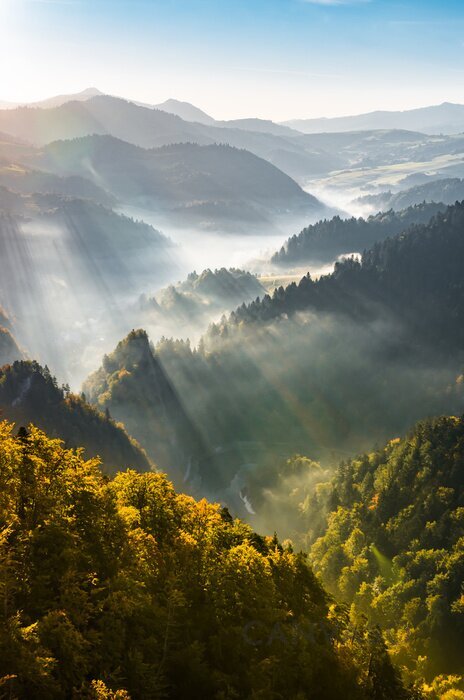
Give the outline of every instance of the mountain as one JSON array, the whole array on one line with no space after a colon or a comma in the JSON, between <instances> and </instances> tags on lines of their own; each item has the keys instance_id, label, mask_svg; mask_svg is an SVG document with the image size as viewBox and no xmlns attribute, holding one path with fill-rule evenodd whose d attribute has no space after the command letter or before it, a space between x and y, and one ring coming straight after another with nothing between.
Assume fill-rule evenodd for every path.
<instances>
[{"instance_id":1,"label":"mountain","mask_svg":"<svg viewBox=\"0 0 464 700\"><path fill-rule=\"evenodd\" d=\"M427 204L425 202L397 212L392 209L371 216L366 219L360 218L342 219L337 216L330 220L325 220L309 226L287 240L281 250L272 256L271 263L278 265L302 265L310 263L330 262L343 255L349 255L361 252L371 247L375 243L397 234L415 224L426 224L439 211L446 209L445 204Z\"/></svg>"},{"instance_id":2,"label":"mountain","mask_svg":"<svg viewBox=\"0 0 464 700\"><path fill-rule=\"evenodd\" d=\"M197 107L187 102L184 102L173 99L169 99L164 102L154 106L154 108L175 115L188 122L194 122L210 126L224 127L230 129L241 129L246 131L255 132L268 133L278 135L296 136L297 132L283 125L278 124L269 120L265 120L256 118L249 118L230 120L216 120Z\"/></svg>"},{"instance_id":3,"label":"mountain","mask_svg":"<svg viewBox=\"0 0 464 700\"><path fill-rule=\"evenodd\" d=\"M187 342L162 339L151 353L181 400L183 411L203 439L199 448L190 441L188 454L196 468L186 472L185 489L223 501L261 527L269 527L269 520L245 500L257 473L264 488L281 463L296 453L331 463L341 455L352 453L399 433L424 416L463 412L462 355L464 319L464 286L462 280L464 205L457 205L437 214L428 225L417 225L372 247L359 262L350 258L336 265L334 273L314 281L308 276L254 302L242 305L226 320L213 324L194 349ZM102 408L108 406L115 417L124 421L155 461L157 442L151 437L167 429L154 389L147 390L150 375L139 365L136 370L119 362L106 371L104 366L84 386L91 401ZM175 463L173 455L170 468L185 469L185 460ZM137 416L131 425L128 416Z\"/></svg>"},{"instance_id":4,"label":"mountain","mask_svg":"<svg viewBox=\"0 0 464 700\"><path fill-rule=\"evenodd\" d=\"M23 354L10 330L0 325L0 366L14 362L14 361L22 359Z\"/></svg>"},{"instance_id":5,"label":"mountain","mask_svg":"<svg viewBox=\"0 0 464 700\"><path fill-rule=\"evenodd\" d=\"M47 109L60 106L68 102L77 101L85 101L94 97L104 95L96 88L88 88L81 91L82 92L55 96L38 101L25 103L17 103L0 101L0 109L17 109L18 107L35 108Z\"/></svg>"},{"instance_id":6,"label":"mountain","mask_svg":"<svg viewBox=\"0 0 464 700\"><path fill-rule=\"evenodd\" d=\"M114 412L118 419L123 421L132 435L141 442L158 465L169 472L171 478L180 485L185 477L193 477L198 457L205 449L202 437L193 418L188 416L183 405L183 397L179 395L152 349L145 331L132 331L116 348L112 353L104 357L102 367L89 377L83 386L83 390L91 403Z\"/></svg>"},{"instance_id":7,"label":"mountain","mask_svg":"<svg viewBox=\"0 0 464 700\"><path fill-rule=\"evenodd\" d=\"M265 290L258 280L256 276L247 271L231 268L230 269L222 268L213 271L209 269L204 270L199 276L196 272L191 273L185 281L181 283L176 287L179 292L183 294L197 294L203 301L214 301L214 299L223 299L229 303L242 303L242 297L256 298Z\"/></svg>"},{"instance_id":8,"label":"mountain","mask_svg":"<svg viewBox=\"0 0 464 700\"><path fill-rule=\"evenodd\" d=\"M239 119L215 122L216 126L219 126L231 129L241 129L247 131L271 134L278 136L295 137L299 136L298 132L286 126L267 120L255 118L242 118L244 119Z\"/></svg>"},{"instance_id":9,"label":"mountain","mask_svg":"<svg viewBox=\"0 0 464 700\"><path fill-rule=\"evenodd\" d=\"M16 110L0 111L0 130L38 145L42 145L60 139L67 139L96 134L107 134L145 148L150 148L177 143L193 142L202 145L217 143L225 143L242 148L251 142L261 146L279 143L271 134L247 133L240 129L224 129L199 123L185 121L176 115L157 109L145 107L123 99L104 95L95 97L85 101L72 101L47 110L21 107Z\"/></svg>"},{"instance_id":10,"label":"mountain","mask_svg":"<svg viewBox=\"0 0 464 700\"><path fill-rule=\"evenodd\" d=\"M426 182L394 193L390 191L382 192L378 194L362 196L355 200L357 204L368 205L377 210L382 209L384 210L389 209L400 210L407 207L414 206L423 202L442 202L448 205L454 204L455 202L464 200L464 180L457 178L445 178L437 180L427 178Z\"/></svg>"},{"instance_id":11,"label":"mountain","mask_svg":"<svg viewBox=\"0 0 464 700\"><path fill-rule=\"evenodd\" d=\"M139 471L145 471L151 469L151 464L138 444L128 436L123 427L112 420L108 413L104 415L88 404L80 397L69 392L69 387L59 387L55 378L51 376L47 367L43 368L35 362L16 361L0 368L0 408L3 419L14 421L17 427L33 423L40 428L48 431L51 436L60 438L70 447L84 447L86 458L100 456L105 472L112 473L117 468L130 467Z\"/></svg>"},{"instance_id":12,"label":"mountain","mask_svg":"<svg viewBox=\"0 0 464 700\"><path fill-rule=\"evenodd\" d=\"M214 270L208 269L198 274L194 271L183 281L161 289L154 297L143 293L137 303L131 307L130 316L134 324L158 336L178 336L182 327L182 336L196 343L211 322L219 320L223 314L229 313L241 303L251 301L264 294L265 290L256 276L243 270L222 268Z\"/></svg>"},{"instance_id":13,"label":"mountain","mask_svg":"<svg viewBox=\"0 0 464 700\"><path fill-rule=\"evenodd\" d=\"M14 324L4 308L0 306L0 367L6 364L10 364L15 361L23 359L24 355L17 342L13 334L14 332Z\"/></svg>"},{"instance_id":14,"label":"mountain","mask_svg":"<svg viewBox=\"0 0 464 700\"><path fill-rule=\"evenodd\" d=\"M431 342L436 349L452 352L462 343L461 317L464 321L464 286L460 277L459 262L463 249L464 201L438 212L428 224L414 225L393 237L378 242L370 249L364 252L360 261L350 258L335 264L334 273L314 282L307 275L297 286L294 282L285 289L276 290L272 299L268 297L238 309L232 315L233 322L239 324L244 321L269 320L284 314L292 314L304 309L331 311L368 318L373 314L391 312L406 323L409 332L420 332L422 340Z\"/></svg>"},{"instance_id":15,"label":"mountain","mask_svg":"<svg viewBox=\"0 0 464 700\"><path fill-rule=\"evenodd\" d=\"M418 131L430 134L456 134L464 131L464 105L444 102L443 104L404 111L377 111L359 115L330 118L308 119L293 119L283 124L304 133L331 132L337 132L376 129L405 129Z\"/></svg>"},{"instance_id":16,"label":"mountain","mask_svg":"<svg viewBox=\"0 0 464 700\"><path fill-rule=\"evenodd\" d=\"M90 87L78 93L59 95L44 99L44 100L23 104L23 106L30 108L35 108L48 109L60 106L69 102L84 102L97 96L102 96L104 93L94 87Z\"/></svg>"},{"instance_id":17,"label":"mountain","mask_svg":"<svg viewBox=\"0 0 464 700\"><path fill-rule=\"evenodd\" d=\"M92 133L106 133L106 128L99 123L98 115L94 116L89 110L87 101L66 102L59 106L47 109L21 106L13 110L0 111L0 129L11 135L40 146L59 138L71 138ZM110 98L94 98L88 102L103 101L102 104L109 104Z\"/></svg>"},{"instance_id":18,"label":"mountain","mask_svg":"<svg viewBox=\"0 0 464 700\"><path fill-rule=\"evenodd\" d=\"M207 125L213 125L216 123L214 118L211 117L203 111L190 103L173 99L169 99L162 103L155 105L154 108L175 115L188 122L195 122Z\"/></svg>"},{"instance_id":19,"label":"mountain","mask_svg":"<svg viewBox=\"0 0 464 700\"><path fill-rule=\"evenodd\" d=\"M248 152L223 145L201 146L189 143L146 150L108 136L93 136L75 140L53 143L46 147L39 162L42 168L49 169L62 176L79 175L92 180L97 184L104 183L106 189L114 196L124 202L167 212L181 223L212 228L221 228L229 221L233 227L248 226L251 221L258 226L271 225L272 218L280 215L285 217L310 215L325 208L317 199L303 191L292 179L264 160Z\"/></svg>"},{"instance_id":20,"label":"mountain","mask_svg":"<svg viewBox=\"0 0 464 700\"><path fill-rule=\"evenodd\" d=\"M459 164L458 155L464 153L464 138L462 134L443 136L434 136L421 133L416 130L393 129L369 130L303 134L296 139L297 144L308 152L317 151L330 154L331 158L338 157L343 166L334 169L344 169L350 171L354 168L370 169L388 165L399 165L409 163L424 163L437 159L436 164L429 167L437 170L449 167ZM411 171L412 176L416 176L417 171L421 172L420 165ZM367 186L372 185L372 176L365 181ZM398 173L404 177L408 177L409 171L403 172Z\"/></svg>"},{"instance_id":21,"label":"mountain","mask_svg":"<svg viewBox=\"0 0 464 700\"><path fill-rule=\"evenodd\" d=\"M365 130L361 132L302 134L293 129L264 120L239 120L209 124L187 121L174 114L111 96L98 95L84 101L73 101L48 109L28 107L20 107L14 110L0 110L0 130L40 147L55 140L64 140L97 134L109 135L144 148L152 148L188 142L203 145L224 144L241 149L245 149L268 161L305 185L311 180L334 171L355 167L372 167L409 161L422 162L447 155L449 162L441 160L436 166L445 167L451 165L457 154L464 152L464 136L429 136L418 132L417 124L411 124L413 131L404 129Z\"/></svg>"},{"instance_id":22,"label":"mountain","mask_svg":"<svg viewBox=\"0 0 464 700\"><path fill-rule=\"evenodd\" d=\"M353 616L366 615L373 624L380 624L387 634L389 650L395 662L405 668L407 677L436 691L438 697L448 697L440 692L440 684L448 676L449 688L456 687L456 698L462 695L463 660L460 651L464 642L462 625L463 531L463 510L464 418L442 417L420 423L404 438L395 438L382 447L342 463L328 490L324 491L328 513L325 530L312 547L311 560L322 581L336 598L351 607ZM313 508L325 507L314 500Z\"/></svg>"},{"instance_id":23,"label":"mountain","mask_svg":"<svg viewBox=\"0 0 464 700\"><path fill-rule=\"evenodd\" d=\"M59 107L71 102L85 102L95 97L104 97L106 102L120 100L137 107L164 112L178 117L184 121L211 126L242 129L248 131L254 131L279 135L297 135L295 131L287 127L268 120L257 119L253 118L221 121L215 119L191 103L174 99L169 99L162 103L153 105L131 100L127 100L104 94L96 88L88 88L79 93L56 96L35 102L25 103L0 102L0 109L14 109L21 108L33 109L37 108L48 109Z\"/></svg>"},{"instance_id":24,"label":"mountain","mask_svg":"<svg viewBox=\"0 0 464 700\"><path fill-rule=\"evenodd\" d=\"M36 149L32 144L25 140L3 132L0 132L0 162L3 167L11 163L26 161L31 158L35 157L37 153Z\"/></svg>"},{"instance_id":25,"label":"mountain","mask_svg":"<svg viewBox=\"0 0 464 700\"><path fill-rule=\"evenodd\" d=\"M258 130L244 130L243 125L228 127L227 122L214 125L185 121L176 115L122 99L108 96L98 96L84 101L68 102L58 107L47 109L21 107L15 110L0 111L0 130L39 146L58 140L70 139L97 134L112 136L144 148L151 148L182 143L195 143L201 145L226 144L241 149L245 149L277 166L288 167L287 174L293 175L293 160L297 160L296 177L303 173L306 178L335 167L338 162L334 154L326 156L326 162L320 150L308 149L298 141L299 135L285 127L272 125L268 128L263 128L263 122L251 122L250 126L255 127L259 126Z\"/></svg>"},{"instance_id":26,"label":"mountain","mask_svg":"<svg viewBox=\"0 0 464 700\"><path fill-rule=\"evenodd\" d=\"M110 207L116 205L116 200L99 186L87 179L79 176L59 177L50 173L28 168L15 163L8 163L8 165L0 166L0 187L15 193L27 195L59 195L79 199L88 199L103 206Z\"/></svg>"},{"instance_id":27,"label":"mountain","mask_svg":"<svg viewBox=\"0 0 464 700\"><path fill-rule=\"evenodd\" d=\"M60 178L50 172L45 172L26 164L35 162L40 152L31 144L6 134L0 134L0 185L20 194L53 194L79 198L90 199L97 203L112 207L116 202L106 191L89 180L79 177Z\"/></svg>"}]
</instances>

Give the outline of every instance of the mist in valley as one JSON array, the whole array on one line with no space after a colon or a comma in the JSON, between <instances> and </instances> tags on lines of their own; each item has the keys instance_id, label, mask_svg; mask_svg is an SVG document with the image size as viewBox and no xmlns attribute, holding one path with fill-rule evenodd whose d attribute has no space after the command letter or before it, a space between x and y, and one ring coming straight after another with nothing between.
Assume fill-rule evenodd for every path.
<instances>
[{"instance_id":1,"label":"mist in valley","mask_svg":"<svg viewBox=\"0 0 464 700\"><path fill-rule=\"evenodd\" d=\"M252 700L464 700L464 108L460 86L464 8L460 2L355 0L175 1L0 0L0 700Z\"/></svg>"},{"instance_id":2,"label":"mist in valley","mask_svg":"<svg viewBox=\"0 0 464 700\"><path fill-rule=\"evenodd\" d=\"M308 509L317 484L323 484L341 460L405 433L416 420L448 411L459 415L464 409L464 399L459 362L416 347L403 325L372 307L373 319L366 324L346 314L302 313L264 325L258 323L248 327L221 326L202 337L200 351L179 340L163 340L151 348L143 337L127 338L84 385L85 395L124 423L148 453L169 475L178 487L198 497L204 496L222 503L260 530L268 533L280 512L277 529L280 536L297 540L316 528ZM293 455L304 454L312 464L303 461L299 476L291 475Z\"/></svg>"},{"instance_id":3,"label":"mist in valley","mask_svg":"<svg viewBox=\"0 0 464 700\"><path fill-rule=\"evenodd\" d=\"M154 343L164 336L191 339L195 344L211 323L241 304L264 294L268 287L280 280L281 275L269 261L271 255L294 227L282 227L282 233L254 232L251 224L249 232L211 231L176 226L166 216L149 210L126 206L117 211L126 218L117 217L103 208L58 197L42 206L2 220L2 302L15 320L15 335L26 356L47 364L60 381L68 383L77 392L87 375L97 368L105 354L134 327L146 327ZM149 299L164 294L169 286L179 284L193 271L216 270L224 267L250 270L253 274L264 275L264 286L257 283L254 297L248 292L228 297L227 290L217 299L205 299L199 314L142 313L141 298Z\"/></svg>"},{"instance_id":4,"label":"mist in valley","mask_svg":"<svg viewBox=\"0 0 464 700\"><path fill-rule=\"evenodd\" d=\"M63 109L78 117L74 103L51 107L49 129L64 140L25 147L21 140L28 133L32 141L45 116L38 112L21 112L22 122L2 145L1 302L12 321L4 328L2 354L6 361L24 357L44 364L76 393L82 389L101 411L107 408L184 490L223 502L257 527L266 530L295 488L282 536L295 534L290 510L303 511L309 492L321 483L339 459L403 431L421 416L461 410L457 362L442 363L405 342L403 326L377 309L371 312L377 319L362 326L354 319L325 313L303 314L228 334L228 314L244 304L280 293L310 273L313 280L328 278L345 259L357 260L367 247L416 223L426 223L444 204L418 206L422 202L449 202L460 184L445 185L462 166L460 137L391 130L305 135L290 129L258 135L241 124L240 133L215 125L208 133L196 123L105 96L90 96L77 122L68 121L64 132L52 125L62 125ZM125 405L124 391L114 405L107 407L93 380L105 365L127 371L123 361L112 357L117 346L132 330L142 328L151 344L158 378L141 405ZM396 218L347 224L345 237L344 221L387 209L394 196L406 204ZM301 493L284 467L296 452L308 456L299 478L308 484ZM318 224L304 245L290 249L289 240ZM194 143L169 144L169 134L189 135ZM97 114L101 120L99 135L94 135L86 119ZM263 146L290 149L278 162ZM214 146L214 128L220 128L226 146ZM1 115L5 126L14 125L14 110ZM133 129L129 120L136 116L145 124L140 132ZM253 156L234 147L243 143L253 144ZM181 411L181 435L176 428L176 411ZM165 446L157 453L156 440Z\"/></svg>"}]
</instances>

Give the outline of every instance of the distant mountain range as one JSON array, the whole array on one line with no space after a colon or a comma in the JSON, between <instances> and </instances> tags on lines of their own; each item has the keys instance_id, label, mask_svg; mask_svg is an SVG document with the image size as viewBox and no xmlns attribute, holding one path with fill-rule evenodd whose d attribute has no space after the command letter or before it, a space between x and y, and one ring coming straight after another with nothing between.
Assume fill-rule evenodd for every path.
<instances>
[{"instance_id":1,"label":"distant mountain range","mask_svg":"<svg viewBox=\"0 0 464 700\"><path fill-rule=\"evenodd\" d=\"M329 133L348 131L379 129L403 129L420 131L429 134L454 134L464 131L464 105L445 102L440 105L426 107L403 111L376 111L360 115L329 118L305 119L295 119L284 122L286 126L305 133L315 133L322 132Z\"/></svg>"},{"instance_id":2,"label":"distant mountain range","mask_svg":"<svg viewBox=\"0 0 464 700\"><path fill-rule=\"evenodd\" d=\"M190 103L169 99L162 103L154 106L157 109L178 116L185 121L226 128L232 128L271 134L289 136L296 136L297 132L289 127L284 125L278 124L270 120L254 118L246 118L230 120L217 120Z\"/></svg>"},{"instance_id":3,"label":"distant mountain range","mask_svg":"<svg viewBox=\"0 0 464 700\"><path fill-rule=\"evenodd\" d=\"M173 113L114 97L99 95L85 100L71 101L44 109L25 107L0 110L0 131L38 146L42 146L55 140L68 139L96 134L110 135L144 148L152 148L179 143L195 143L201 145L224 144L249 151L269 161L292 177L309 176L343 165L332 154L320 152L297 141L301 135L285 127L261 120L244 120L208 123L185 120ZM191 109L188 114L182 109L184 115L192 117Z\"/></svg>"},{"instance_id":4,"label":"distant mountain range","mask_svg":"<svg viewBox=\"0 0 464 700\"><path fill-rule=\"evenodd\" d=\"M252 118L229 120L217 120L191 103L174 99L169 99L156 105L134 100L129 101L136 106L164 112L176 116L187 122L191 122L208 126L213 126L229 128L234 128L265 133L283 134L290 135L294 133L293 129L268 120ZM114 97L107 94L94 87L90 87L78 93L54 96L40 101L28 103L19 103L4 101L0 101L0 109L16 109L20 107L31 108L48 108L59 107L70 102L84 102L94 97Z\"/></svg>"},{"instance_id":5,"label":"distant mountain range","mask_svg":"<svg viewBox=\"0 0 464 700\"><path fill-rule=\"evenodd\" d=\"M296 162L295 169L310 173L318 169L318 161L339 165L336 159L303 149L292 140L271 134L215 127L184 121L180 117L113 97L97 96L83 101L70 101L59 106L44 109L24 107L0 112L0 184L23 193L43 192L90 198L106 206L113 205L115 198L121 203L168 210L178 223L214 229L228 227L232 221L240 228L251 223L273 230L275 215L281 215L294 225L293 216L302 216L301 225L327 212L326 206L300 188L287 174L293 167L279 169L280 161Z\"/></svg>"},{"instance_id":6,"label":"distant mountain range","mask_svg":"<svg viewBox=\"0 0 464 700\"><path fill-rule=\"evenodd\" d=\"M372 167L407 161L423 161L442 156L464 152L464 136L432 136L421 132L457 132L464 130L464 108L456 104L450 112L452 120L445 120L442 108L426 108L403 113L379 113L373 117L348 117L346 123L335 120L323 120L324 128L317 126L301 129L312 132L323 130L327 133L302 133L285 124L255 118L219 121L189 103L170 100L155 106L101 94L93 87L75 96L59 96L35 105L0 110L0 142L11 140L9 148L26 150L32 144L41 147L53 141L96 135L109 135L143 148L154 148L182 143L194 143L202 146L224 144L247 151L267 161L304 186L314 180L337 170ZM384 119L381 114L391 115Z\"/></svg>"},{"instance_id":7,"label":"distant mountain range","mask_svg":"<svg viewBox=\"0 0 464 700\"><path fill-rule=\"evenodd\" d=\"M248 118L225 120L217 120L198 107L188 102L170 98L161 103L151 104L134 100L129 101L134 105L174 115L186 122L200 124L204 126L234 129L289 136L300 133L333 133L349 131L388 129L400 129L418 131L428 134L456 134L464 131L464 104L445 102L441 104L400 111L379 110L357 115L348 115L340 117L331 117L293 119L278 123L266 119ZM0 101L0 110L13 110L21 107L46 109L62 106L70 102L85 102L95 97L112 97L96 88L90 87L77 93L58 95L39 101L27 103Z\"/></svg>"},{"instance_id":8,"label":"distant mountain range","mask_svg":"<svg viewBox=\"0 0 464 700\"><path fill-rule=\"evenodd\" d=\"M19 107L38 108L48 108L57 107L71 101L85 101L93 97L104 94L96 88L90 87L78 93L68 94L53 96L40 101L25 103L19 103L3 101L0 101L0 109L15 109Z\"/></svg>"},{"instance_id":9,"label":"distant mountain range","mask_svg":"<svg viewBox=\"0 0 464 700\"><path fill-rule=\"evenodd\" d=\"M457 178L445 178L437 180L432 179L416 186L402 190L398 192L387 191L376 194L367 195L357 198L356 203L369 206L376 211L392 209L398 210L425 202L442 202L448 205L454 204L455 202L464 200L464 180Z\"/></svg>"},{"instance_id":10,"label":"distant mountain range","mask_svg":"<svg viewBox=\"0 0 464 700\"><path fill-rule=\"evenodd\" d=\"M154 108L177 116L185 121L194 122L207 125L214 125L216 120L197 107L189 103L173 99L169 99L160 104L154 105Z\"/></svg>"}]
</instances>

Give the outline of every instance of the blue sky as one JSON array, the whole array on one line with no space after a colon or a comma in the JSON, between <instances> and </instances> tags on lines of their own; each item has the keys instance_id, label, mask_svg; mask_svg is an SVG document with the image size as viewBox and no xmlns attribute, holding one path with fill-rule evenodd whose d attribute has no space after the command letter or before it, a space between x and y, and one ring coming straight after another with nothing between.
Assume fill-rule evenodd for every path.
<instances>
[{"instance_id":1,"label":"blue sky","mask_svg":"<svg viewBox=\"0 0 464 700\"><path fill-rule=\"evenodd\" d=\"M255 115L280 120L294 117L329 116L381 109L401 109L446 101L464 102L464 2L456 0L392 0L317 0L12 0L0 0L0 100L35 100L53 94L77 91L93 84L104 91L154 103L173 97L193 102L220 119Z\"/></svg>"}]
</instances>

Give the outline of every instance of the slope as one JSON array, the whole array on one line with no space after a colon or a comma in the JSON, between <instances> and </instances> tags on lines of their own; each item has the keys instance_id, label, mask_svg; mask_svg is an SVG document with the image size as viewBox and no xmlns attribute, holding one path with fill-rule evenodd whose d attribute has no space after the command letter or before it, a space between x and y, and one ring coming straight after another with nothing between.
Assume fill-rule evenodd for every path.
<instances>
[{"instance_id":1,"label":"slope","mask_svg":"<svg viewBox=\"0 0 464 700\"><path fill-rule=\"evenodd\" d=\"M62 697L175 700L234 697L276 697L338 700L342 693L346 700L369 700L376 688L382 689L384 699L412 700L414 693L406 692L389 660L380 632L366 626L355 633L336 606L331 606L302 554L295 554L272 537L261 537L217 505L178 495L163 474L140 474L127 470L111 480L103 477L95 460L87 461L33 427L14 438L10 424L1 423L0 432L0 532L0 579L9 591L0 610L0 674L5 692L18 699L57 700Z\"/></svg>"},{"instance_id":2,"label":"slope","mask_svg":"<svg viewBox=\"0 0 464 700\"><path fill-rule=\"evenodd\" d=\"M114 422L108 414L99 413L82 398L69 392L69 387L60 387L50 373L47 367L43 368L35 362L17 361L12 364L3 366L0 370L0 406L2 417L15 422L17 427L26 426L32 423L48 432L51 436L60 438L70 447L84 447L88 458L100 456L105 473L113 473L115 469L129 466L139 471L147 471L153 467L140 447L125 431L123 426Z\"/></svg>"},{"instance_id":3,"label":"slope","mask_svg":"<svg viewBox=\"0 0 464 700\"><path fill-rule=\"evenodd\" d=\"M195 143L200 145L225 144L249 151L272 162L278 167L288 161L289 169L286 174L293 175L292 158L298 158L298 177L303 171L307 178L322 170L327 173L327 164L322 168L323 154L310 148L306 150L300 142L298 133L282 127L263 128L263 123L251 121L248 129L244 123L234 124L209 125L183 120L177 115L115 97L98 96L85 101L68 102L58 107L48 109L30 108L20 108L12 110L0 110L0 130L40 146L56 140L64 140L96 134L112 136L144 148L152 148L179 143ZM328 165L334 167L338 161L334 154L326 155Z\"/></svg>"},{"instance_id":4,"label":"slope","mask_svg":"<svg viewBox=\"0 0 464 700\"><path fill-rule=\"evenodd\" d=\"M362 205L367 205L377 210L384 209L382 210L391 209L398 210L425 202L443 202L444 204L451 205L464 199L464 180L457 178L444 178L436 180L427 178L429 181L417 185L394 193L390 191L381 193L374 195L367 195L359 198L355 201Z\"/></svg>"},{"instance_id":5,"label":"slope","mask_svg":"<svg viewBox=\"0 0 464 700\"><path fill-rule=\"evenodd\" d=\"M210 116L196 106L184 101L180 101L175 99L169 99L164 102L153 106L157 109L175 115L188 122L195 122L208 125L215 125L215 119Z\"/></svg>"},{"instance_id":6,"label":"slope","mask_svg":"<svg viewBox=\"0 0 464 700\"><path fill-rule=\"evenodd\" d=\"M182 400L183 408L203 439L201 451L196 454L198 469L190 487L226 500L237 509L247 507L242 497L258 464L272 470L277 463L297 452L332 462L340 454L363 449L377 440L401 433L421 417L464 410L463 385L461 381L464 316L464 288L462 277L464 205L456 205L437 215L428 225L415 226L365 253L361 262L349 259L337 265L333 274L314 281L307 277L247 305L243 304L228 319L211 327L194 350L186 342L163 340L157 346L154 356ZM137 411L140 442L150 451L141 431L155 431L158 419L155 412L145 421L142 414L158 404L150 395L140 402L136 398L148 381L139 367L124 373L124 381L104 367L85 384L90 400L103 407L108 404L116 416L125 419L126 411ZM118 406L110 399L117 392Z\"/></svg>"},{"instance_id":7,"label":"slope","mask_svg":"<svg viewBox=\"0 0 464 700\"><path fill-rule=\"evenodd\" d=\"M423 203L414 205L402 211L396 212L391 210L371 216L366 219L360 218L342 219L337 216L330 220L325 220L309 226L287 240L282 248L272 256L271 262L277 265L302 265L310 263L330 262L343 255L359 253L371 247L375 243L397 234L415 224L426 224L437 212L446 208L445 204L427 204Z\"/></svg>"},{"instance_id":8,"label":"slope","mask_svg":"<svg viewBox=\"0 0 464 700\"><path fill-rule=\"evenodd\" d=\"M325 208L318 200L305 192L289 177L264 160L246 151L220 145L202 146L195 144L179 144L151 150L145 150L109 136L94 136L81 139L54 143L45 148L41 161L41 166L61 175L80 175L91 179L121 200L167 211L181 222L216 227L228 221L240 223L253 222L266 226L274 216L310 215Z\"/></svg>"},{"instance_id":9,"label":"slope","mask_svg":"<svg viewBox=\"0 0 464 700\"><path fill-rule=\"evenodd\" d=\"M327 494L329 509L325 533L313 544L311 559L323 582L337 598L351 605L355 616L366 615L385 629L390 649L396 662L407 669L409 678L425 682L441 697L440 689L456 687L463 690L464 665L460 651L464 642L462 625L463 533L463 512L464 419L444 417L418 424L405 438L392 440L383 447L341 464Z\"/></svg>"}]
</instances>

